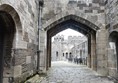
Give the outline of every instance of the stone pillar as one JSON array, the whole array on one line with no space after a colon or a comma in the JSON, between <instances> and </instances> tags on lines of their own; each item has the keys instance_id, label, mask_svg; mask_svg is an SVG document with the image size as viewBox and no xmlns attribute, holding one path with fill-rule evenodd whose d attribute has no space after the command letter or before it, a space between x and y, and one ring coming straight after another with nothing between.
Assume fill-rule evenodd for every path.
<instances>
[{"instance_id":1,"label":"stone pillar","mask_svg":"<svg viewBox=\"0 0 118 83\"><path fill-rule=\"evenodd\" d=\"M106 30L104 26L102 27L101 28L101 29L97 31L96 36L96 47L97 61L97 72L103 75L104 76L108 75L107 61L107 56L106 52L107 46L106 48L107 40Z\"/></svg>"},{"instance_id":2,"label":"stone pillar","mask_svg":"<svg viewBox=\"0 0 118 83\"><path fill-rule=\"evenodd\" d=\"M46 62L46 69L48 70L49 69L50 57L50 52L51 40L48 34L47 37L47 54L46 59L47 57Z\"/></svg>"},{"instance_id":3,"label":"stone pillar","mask_svg":"<svg viewBox=\"0 0 118 83\"><path fill-rule=\"evenodd\" d=\"M50 68L51 66L51 37L49 37L49 50L48 48L49 52L49 64L48 62Z\"/></svg>"},{"instance_id":4,"label":"stone pillar","mask_svg":"<svg viewBox=\"0 0 118 83\"><path fill-rule=\"evenodd\" d=\"M91 48L90 50L91 46L91 37L92 36L88 35L88 54L87 61L87 65L90 69L91 67Z\"/></svg>"},{"instance_id":5,"label":"stone pillar","mask_svg":"<svg viewBox=\"0 0 118 83\"><path fill-rule=\"evenodd\" d=\"M39 42L40 40L39 44L40 48L39 47L40 52L39 57L40 55L40 61L39 64L40 62L39 66L39 70L43 72L44 74L46 71L46 49L45 51L46 45L45 44L46 40L45 42L46 36L46 32L41 30L40 30L39 34L40 32L40 36L39 40L40 38Z\"/></svg>"},{"instance_id":6,"label":"stone pillar","mask_svg":"<svg viewBox=\"0 0 118 83\"><path fill-rule=\"evenodd\" d=\"M49 39L47 35L47 39L46 50L46 69L47 71L49 67L48 64L49 52L48 47L49 49L49 43L48 45Z\"/></svg>"},{"instance_id":7,"label":"stone pillar","mask_svg":"<svg viewBox=\"0 0 118 83\"><path fill-rule=\"evenodd\" d=\"M91 34L91 68L94 70L96 70L97 66L97 62L96 51L96 32L93 31Z\"/></svg>"}]
</instances>

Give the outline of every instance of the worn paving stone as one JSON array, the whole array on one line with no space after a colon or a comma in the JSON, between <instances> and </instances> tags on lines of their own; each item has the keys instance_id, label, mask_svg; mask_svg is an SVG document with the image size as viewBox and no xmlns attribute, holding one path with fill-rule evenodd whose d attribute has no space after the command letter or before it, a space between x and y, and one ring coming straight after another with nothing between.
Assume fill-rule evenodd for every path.
<instances>
[{"instance_id":1,"label":"worn paving stone","mask_svg":"<svg viewBox=\"0 0 118 83\"><path fill-rule=\"evenodd\" d=\"M49 70L47 76L39 83L113 83L113 81L108 79L107 77L103 77L98 74L94 71L93 71L90 69L83 65L77 65L75 64L62 61L57 61L59 62L52 62L52 68Z\"/></svg>"},{"instance_id":2,"label":"worn paving stone","mask_svg":"<svg viewBox=\"0 0 118 83\"><path fill-rule=\"evenodd\" d=\"M35 75L35 76L26 81L25 83L40 83L40 81L44 78L39 76L40 75Z\"/></svg>"}]
</instances>

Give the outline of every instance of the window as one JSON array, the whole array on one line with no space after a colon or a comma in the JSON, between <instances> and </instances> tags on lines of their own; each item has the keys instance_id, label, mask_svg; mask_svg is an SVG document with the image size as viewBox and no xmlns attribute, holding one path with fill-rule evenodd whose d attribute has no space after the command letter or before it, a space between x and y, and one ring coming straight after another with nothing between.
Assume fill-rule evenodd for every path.
<instances>
[{"instance_id":1,"label":"window","mask_svg":"<svg viewBox=\"0 0 118 83\"><path fill-rule=\"evenodd\" d=\"M58 51L56 51L56 57L58 57Z\"/></svg>"}]
</instances>

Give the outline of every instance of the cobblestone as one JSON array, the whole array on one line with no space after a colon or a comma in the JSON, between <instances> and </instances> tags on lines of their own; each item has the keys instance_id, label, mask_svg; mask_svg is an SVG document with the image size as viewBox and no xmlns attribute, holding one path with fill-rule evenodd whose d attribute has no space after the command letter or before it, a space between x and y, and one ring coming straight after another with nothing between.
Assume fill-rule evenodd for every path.
<instances>
[{"instance_id":1,"label":"cobblestone","mask_svg":"<svg viewBox=\"0 0 118 83\"><path fill-rule=\"evenodd\" d=\"M83 65L79 65L75 64L62 61L57 61L59 62L53 62L52 65L51 69L48 71L47 76L39 83L112 83L114 82L106 77L103 77L98 74L94 71L90 69Z\"/></svg>"}]
</instances>

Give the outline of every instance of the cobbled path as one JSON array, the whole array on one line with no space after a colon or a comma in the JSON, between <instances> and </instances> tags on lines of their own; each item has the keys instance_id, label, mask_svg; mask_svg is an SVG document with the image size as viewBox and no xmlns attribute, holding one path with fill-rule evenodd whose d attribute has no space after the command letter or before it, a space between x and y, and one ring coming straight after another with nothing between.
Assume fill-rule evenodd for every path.
<instances>
[{"instance_id":1,"label":"cobbled path","mask_svg":"<svg viewBox=\"0 0 118 83\"><path fill-rule=\"evenodd\" d=\"M59 62L52 62L52 66L50 70L48 72L46 77L44 77L44 79L39 83L114 83L114 82L106 77L103 77L98 74L94 71L90 69L85 66L81 65L79 65L72 63L61 61L57 61Z\"/></svg>"}]
</instances>

